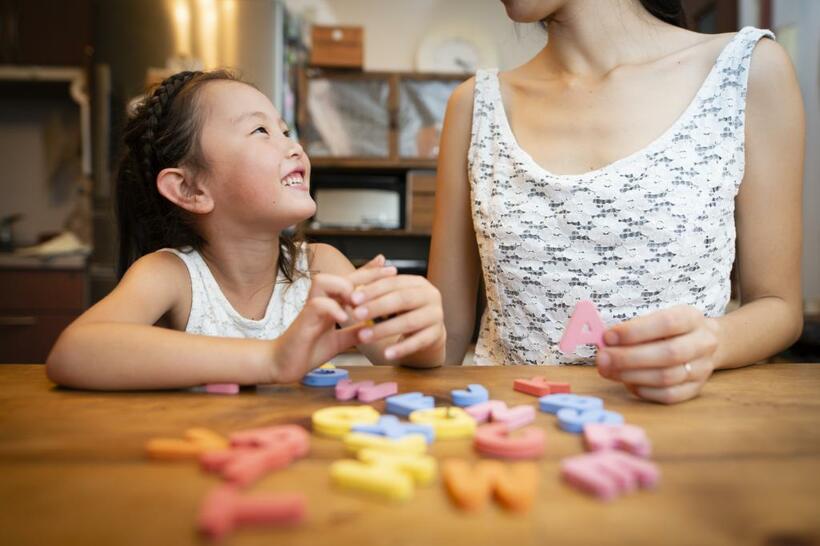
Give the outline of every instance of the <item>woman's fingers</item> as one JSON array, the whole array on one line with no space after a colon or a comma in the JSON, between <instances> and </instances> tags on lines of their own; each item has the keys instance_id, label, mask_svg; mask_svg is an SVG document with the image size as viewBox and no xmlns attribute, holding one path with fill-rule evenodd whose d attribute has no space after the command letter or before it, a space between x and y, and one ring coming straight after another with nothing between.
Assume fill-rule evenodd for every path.
<instances>
[{"instance_id":1,"label":"woman's fingers","mask_svg":"<svg viewBox=\"0 0 820 546\"><path fill-rule=\"evenodd\" d=\"M670 367L622 371L616 379L624 383L632 385L652 387L668 387L692 381L703 382L711 375L713 368L707 359L700 359L687 363Z\"/></svg>"},{"instance_id":2,"label":"woman's fingers","mask_svg":"<svg viewBox=\"0 0 820 546\"><path fill-rule=\"evenodd\" d=\"M717 345L717 338L711 331L701 328L692 332L662 340L627 346L604 347L599 352L596 359L601 374L605 377L617 380L625 371L639 369L662 368L669 368L681 365L695 360L704 355L712 355Z\"/></svg>"},{"instance_id":3,"label":"woman's fingers","mask_svg":"<svg viewBox=\"0 0 820 546\"><path fill-rule=\"evenodd\" d=\"M703 315L695 308L687 305L680 305L674 307L658 311L623 322L615 325L605 332L604 340L608 346L619 346L639 344L680 335L695 329L703 319Z\"/></svg>"},{"instance_id":4,"label":"woman's fingers","mask_svg":"<svg viewBox=\"0 0 820 546\"><path fill-rule=\"evenodd\" d=\"M388 293L357 307L352 310L352 316L358 320L362 320L388 316L428 306L432 303L429 289L425 287L412 288L394 291Z\"/></svg>"},{"instance_id":5,"label":"woman's fingers","mask_svg":"<svg viewBox=\"0 0 820 546\"><path fill-rule=\"evenodd\" d=\"M699 394L704 382L699 381L691 381L668 387L655 387L633 386L631 390L640 397L644 399L664 404L671 404L681 402L695 397Z\"/></svg>"}]
</instances>

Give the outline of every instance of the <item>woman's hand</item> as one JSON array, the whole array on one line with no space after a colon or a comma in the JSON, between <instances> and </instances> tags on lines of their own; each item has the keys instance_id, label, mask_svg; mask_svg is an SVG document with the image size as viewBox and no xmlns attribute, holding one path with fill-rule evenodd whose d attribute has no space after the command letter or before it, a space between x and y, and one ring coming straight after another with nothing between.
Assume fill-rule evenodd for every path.
<instances>
[{"instance_id":1,"label":"woman's hand","mask_svg":"<svg viewBox=\"0 0 820 546\"><path fill-rule=\"evenodd\" d=\"M369 320L382 317L390 317L379 324L370 324L358 331L358 340L363 343L369 343L393 336L397 336L399 340L385 349L384 356L387 360L394 361L421 351L428 351L436 356L431 357L439 365L444 357L444 345L446 340L441 299L438 289L423 277L414 275L398 275L394 277L385 278L357 288L350 297L356 307L351 311L355 320Z\"/></svg>"},{"instance_id":2,"label":"woman's hand","mask_svg":"<svg viewBox=\"0 0 820 546\"><path fill-rule=\"evenodd\" d=\"M329 274L314 274L311 279L311 287L305 306L290 326L280 337L273 341L273 382L291 382L299 379L312 369L358 343L358 331L367 325L361 322L338 330L335 325L349 322L351 318L346 310L353 306L351 296L357 283L366 285L396 275L395 268L370 263L346 277Z\"/></svg>"},{"instance_id":3,"label":"woman's hand","mask_svg":"<svg viewBox=\"0 0 820 546\"><path fill-rule=\"evenodd\" d=\"M631 392L644 399L667 404L680 402L697 396L717 365L717 356L720 346L720 326L716 319L706 317L694 307L682 305L662 310L615 325L604 333L604 340L607 346L599 350L596 361L599 372L603 377L624 383Z\"/></svg>"}]
</instances>

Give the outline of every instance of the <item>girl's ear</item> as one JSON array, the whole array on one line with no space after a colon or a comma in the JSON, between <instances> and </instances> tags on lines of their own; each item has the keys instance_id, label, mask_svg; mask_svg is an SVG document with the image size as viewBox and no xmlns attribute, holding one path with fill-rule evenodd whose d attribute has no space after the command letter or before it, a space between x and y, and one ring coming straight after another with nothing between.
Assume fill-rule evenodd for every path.
<instances>
[{"instance_id":1,"label":"girl's ear","mask_svg":"<svg viewBox=\"0 0 820 546\"><path fill-rule=\"evenodd\" d=\"M178 168L165 168L157 176L157 188L160 194L173 203L187 211L196 214L206 214L211 212L214 207L213 200L205 188L198 184L194 180L185 170Z\"/></svg>"}]
</instances>

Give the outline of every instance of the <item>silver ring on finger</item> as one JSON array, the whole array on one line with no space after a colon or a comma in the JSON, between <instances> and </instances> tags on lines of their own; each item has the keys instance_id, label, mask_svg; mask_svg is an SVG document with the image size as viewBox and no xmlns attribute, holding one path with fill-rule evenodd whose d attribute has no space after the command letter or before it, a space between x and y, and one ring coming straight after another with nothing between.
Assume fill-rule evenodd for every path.
<instances>
[{"instance_id":1,"label":"silver ring on finger","mask_svg":"<svg viewBox=\"0 0 820 546\"><path fill-rule=\"evenodd\" d=\"M685 382L686 382L690 381L692 377L693 371L691 364L691 363L688 362L682 365L686 374Z\"/></svg>"}]
</instances>

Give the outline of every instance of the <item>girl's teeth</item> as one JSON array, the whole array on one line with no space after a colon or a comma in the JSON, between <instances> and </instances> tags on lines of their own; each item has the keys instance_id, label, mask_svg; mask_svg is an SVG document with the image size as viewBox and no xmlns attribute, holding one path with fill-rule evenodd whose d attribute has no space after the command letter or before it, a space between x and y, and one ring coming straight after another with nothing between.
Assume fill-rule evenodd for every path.
<instances>
[{"instance_id":1,"label":"girl's teeth","mask_svg":"<svg viewBox=\"0 0 820 546\"><path fill-rule=\"evenodd\" d=\"M289 186L297 184L302 184L303 180L301 176L289 176L283 180L285 186Z\"/></svg>"}]
</instances>

